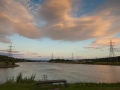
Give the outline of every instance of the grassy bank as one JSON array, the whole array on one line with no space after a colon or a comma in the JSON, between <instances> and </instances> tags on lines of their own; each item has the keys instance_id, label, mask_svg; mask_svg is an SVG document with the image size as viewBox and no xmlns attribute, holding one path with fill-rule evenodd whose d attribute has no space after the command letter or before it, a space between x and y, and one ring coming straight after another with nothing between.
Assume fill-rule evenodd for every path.
<instances>
[{"instance_id":1,"label":"grassy bank","mask_svg":"<svg viewBox=\"0 0 120 90\"><path fill-rule=\"evenodd\" d=\"M68 82L67 86L65 86L61 84L44 84L43 86L43 84L39 86L37 86L37 81L33 80L35 79L35 75L31 75L30 77L23 77L21 72L16 78L11 78L7 79L5 83L0 84L0 90L120 90L120 83L79 83L69 84Z\"/></svg>"},{"instance_id":2,"label":"grassy bank","mask_svg":"<svg viewBox=\"0 0 120 90\"><path fill-rule=\"evenodd\" d=\"M97 65L116 65L120 66L120 62L76 62L76 64L84 64Z\"/></svg>"},{"instance_id":3,"label":"grassy bank","mask_svg":"<svg viewBox=\"0 0 120 90\"><path fill-rule=\"evenodd\" d=\"M115 56L117 57L110 57L104 58L100 58L86 59L71 59L73 60L69 59L53 59L49 60L49 62L56 63L61 63L74 64L84 64L97 65L119 65L120 67L120 56Z\"/></svg>"},{"instance_id":4,"label":"grassy bank","mask_svg":"<svg viewBox=\"0 0 120 90\"><path fill-rule=\"evenodd\" d=\"M19 65L11 63L12 62L8 62L7 64L4 62L0 62L0 68L9 68L18 67Z\"/></svg>"},{"instance_id":5,"label":"grassy bank","mask_svg":"<svg viewBox=\"0 0 120 90\"><path fill-rule=\"evenodd\" d=\"M65 61L52 61L49 63L60 63L73 64L82 64L95 65L113 65L120 66L120 62L76 62L72 61L74 62L70 61L71 62Z\"/></svg>"},{"instance_id":6,"label":"grassy bank","mask_svg":"<svg viewBox=\"0 0 120 90\"><path fill-rule=\"evenodd\" d=\"M45 85L41 85L41 87L37 87L36 84L36 82L32 83L11 83L7 84L9 83L5 84L1 84L0 86L0 90L120 90L120 83L109 84L103 83L99 84L93 83L82 83L72 84L68 84L68 86L66 87L63 85L53 85L51 84L47 85L49 84Z\"/></svg>"}]
</instances>

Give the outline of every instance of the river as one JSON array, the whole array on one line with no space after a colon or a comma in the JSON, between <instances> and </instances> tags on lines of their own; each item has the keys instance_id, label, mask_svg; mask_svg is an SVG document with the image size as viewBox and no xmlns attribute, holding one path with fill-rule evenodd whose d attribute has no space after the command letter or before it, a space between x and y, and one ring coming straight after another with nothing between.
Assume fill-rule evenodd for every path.
<instances>
[{"instance_id":1,"label":"river","mask_svg":"<svg viewBox=\"0 0 120 90\"><path fill-rule=\"evenodd\" d=\"M57 63L37 62L23 62L21 63L16 63L21 66L20 67L10 68L0 68L0 83L4 82L7 78L16 77L21 71L24 77L27 76L29 76L28 77L32 75L32 74L36 74L35 80L43 80L43 75L47 75L47 79L49 80L62 79L66 79L68 83L83 82L87 82L104 83L113 83L120 82L120 66L101 65L94 65L78 64L71 64Z\"/></svg>"}]
</instances>

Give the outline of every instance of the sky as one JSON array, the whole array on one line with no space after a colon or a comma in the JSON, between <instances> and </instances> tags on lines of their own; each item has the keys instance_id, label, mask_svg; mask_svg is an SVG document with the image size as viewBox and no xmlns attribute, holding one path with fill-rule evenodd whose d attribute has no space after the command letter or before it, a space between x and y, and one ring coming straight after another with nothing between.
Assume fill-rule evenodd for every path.
<instances>
[{"instance_id":1,"label":"sky","mask_svg":"<svg viewBox=\"0 0 120 90\"><path fill-rule=\"evenodd\" d=\"M109 46L110 38L114 43L114 49L116 56L120 56L120 0L0 0L0 54L4 55L8 55L9 47L12 42L12 53L13 57L18 58L24 58L38 60L50 60L53 52L54 58L54 59L59 58L70 59L72 58L72 54L73 52L74 59L93 58L108 57L109 55Z\"/></svg>"}]
</instances>

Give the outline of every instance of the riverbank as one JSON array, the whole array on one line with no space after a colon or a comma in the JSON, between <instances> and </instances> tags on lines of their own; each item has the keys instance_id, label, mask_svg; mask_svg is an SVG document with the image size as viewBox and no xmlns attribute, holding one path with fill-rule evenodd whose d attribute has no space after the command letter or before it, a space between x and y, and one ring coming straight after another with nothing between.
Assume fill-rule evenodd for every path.
<instances>
[{"instance_id":1,"label":"riverbank","mask_svg":"<svg viewBox=\"0 0 120 90\"><path fill-rule=\"evenodd\" d=\"M16 75L16 78L12 77L14 78L9 78L5 81L7 82L1 83L0 84L0 90L120 90L120 83L81 83L83 82L77 83L67 83L64 85L59 83L57 84L42 84L38 86L37 83L37 81L35 79L35 74L30 76L31 77L23 77L22 73L19 73L17 77Z\"/></svg>"},{"instance_id":2,"label":"riverbank","mask_svg":"<svg viewBox=\"0 0 120 90\"><path fill-rule=\"evenodd\" d=\"M5 62L0 62L0 68L8 68L19 67L19 65L10 63L9 64L3 63Z\"/></svg>"},{"instance_id":3,"label":"riverbank","mask_svg":"<svg viewBox=\"0 0 120 90\"><path fill-rule=\"evenodd\" d=\"M120 62L73 62L61 61L53 61L49 63L59 63L72 64L81 64L94 65L111 65L120 66Z\"/></svg>"}]
</instances>

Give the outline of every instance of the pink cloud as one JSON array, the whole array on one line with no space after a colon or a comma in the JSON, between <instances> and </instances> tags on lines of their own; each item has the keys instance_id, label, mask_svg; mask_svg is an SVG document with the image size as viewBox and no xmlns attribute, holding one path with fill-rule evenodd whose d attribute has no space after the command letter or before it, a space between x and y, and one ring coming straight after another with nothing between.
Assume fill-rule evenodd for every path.
<instances>
[{"instance_id":1,"label":"pink cloud","mask_svg":"<svg viewBox=\"0 0 120 90\"><path fill-rule=\"evenodd\" d=\"M40 32L38 28L36 28L38 27L34 25L34 21L32 15L30 15L29 11L25 6L25 5L28 6L27 2L24 6L24 4L21 4L22 0L21 2L13 0L0 0L0 41L5 43L9 43L10 41L8 37L8 36L12 36L14 33L15 35L15 33L28 38L32 38L35 39L40 37Z\"/></svg>"},{"instance_id":2,"label":"pink cloud","mask_svg":"<svg viewBox=\"0 0 120 90\"><path fill-rule=\"evenodd\" d=\"M78 9L74 7L77 5L78 7L78 0L74 1L75 0L46 0L43 4L39 5L38 6L35 11L31 11L30 7L29 6L29 1L19 0L0 0L0 42L7 43L9 43L11 40L8 38L14 34L18 34L25 37L33 39L40 39L46 37L50 38L54 40L73 41L79 41L88 39L93 38L97 40L93 43L100 44L104 45L107 40L103 38L114 38L120 31L120 14L119 10L120 6L119 7L120 1L118 0L117 0L113 2L113 0L109 0L109 2L108 2L101 7L97 9L90 15L83 15L79 17L73 17L73 9ZM119 43L120 41L118 40L115 42ZM79 4L82 5L82 4L83 3ZM101 40L104 39L104 41Z\"/></svg>"},{"instance_id":3,"label":"pink cloud","mask_svg":"<svg viewBox=\"0 0 120 90\"><path fill-rule=\"evenodd\" d=\"M89 45L84 47L86 49L101 49L101 50L106 47L109 47L110 45L110 39L112 42L114 43L112 43L114 48L115 48L120 45L120 38L101 38L97 39Z\"/></svg>"}]
</instances>

